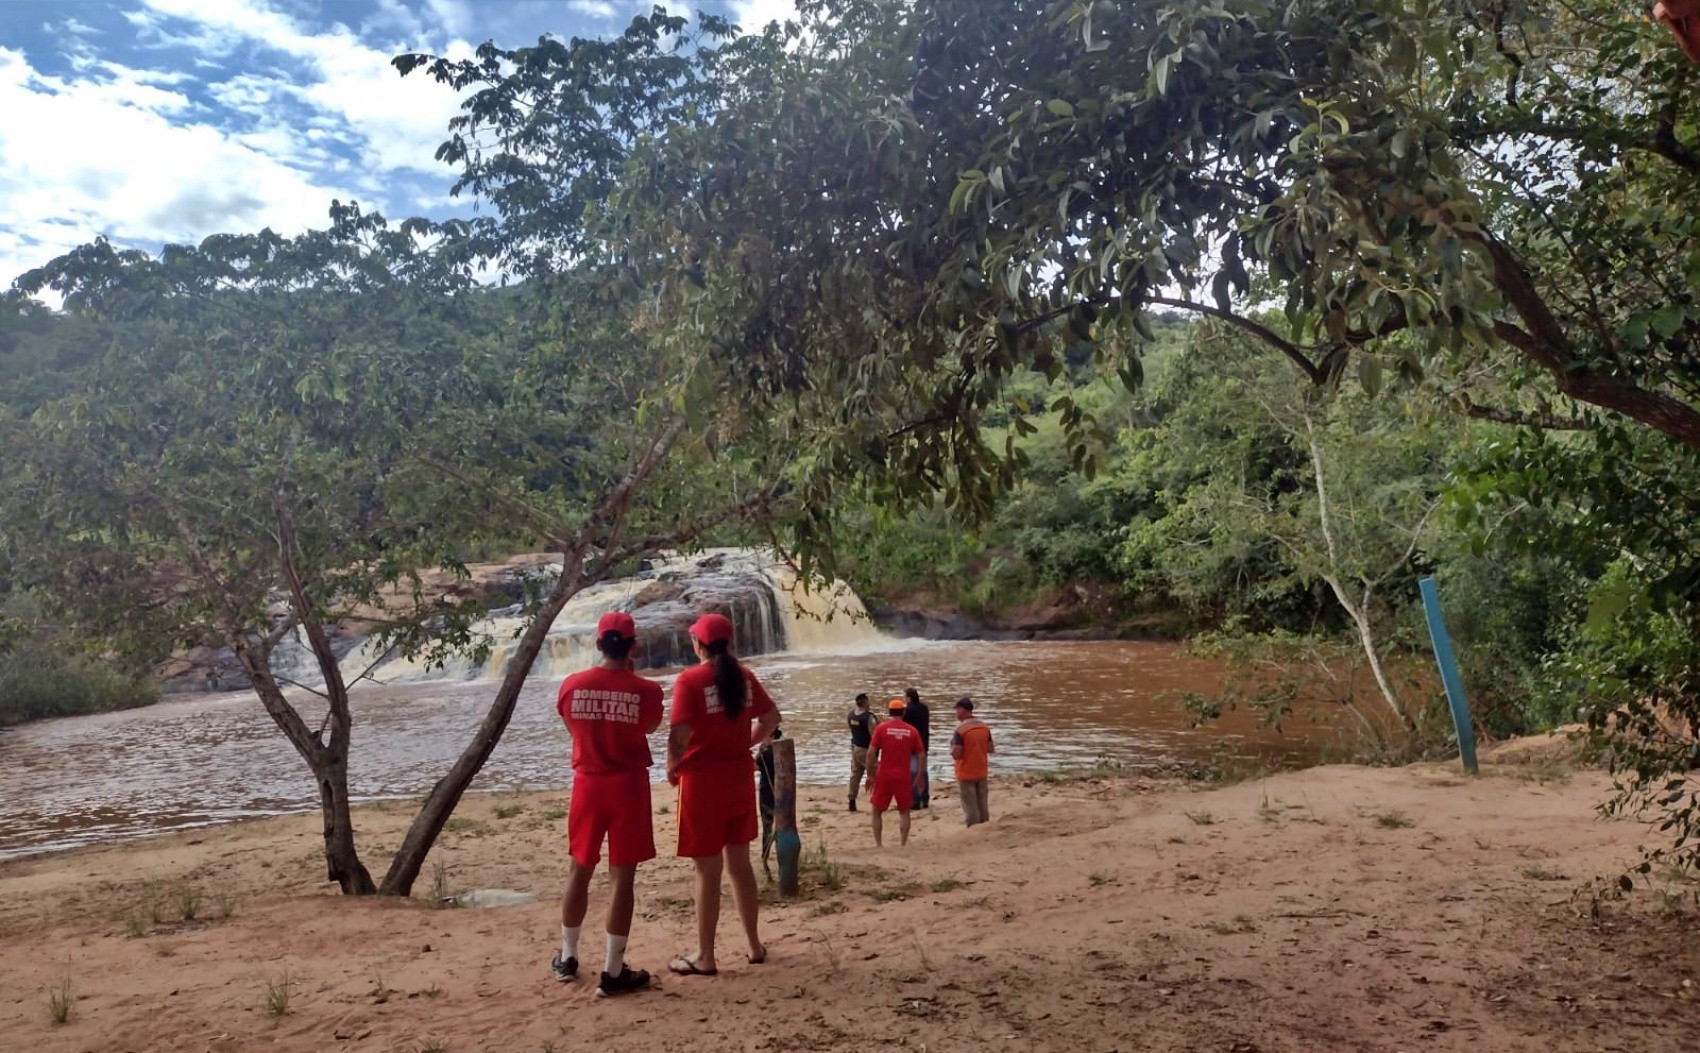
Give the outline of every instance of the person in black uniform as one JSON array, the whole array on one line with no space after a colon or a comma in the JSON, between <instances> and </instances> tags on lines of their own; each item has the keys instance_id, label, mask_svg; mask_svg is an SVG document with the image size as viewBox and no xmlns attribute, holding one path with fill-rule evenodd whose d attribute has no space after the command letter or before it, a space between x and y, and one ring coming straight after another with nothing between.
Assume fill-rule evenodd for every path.
<instances>
[{"instance_id":1,"label":"person in black uniform","mask_svg":"<svg viewBox=\"0 0 1700 1053\"><path fill-rule=\"evenodd\" d=\"M912 687L905 691L906 703L902 719L916 729L921 737L923 752L916 760L915 784L916 788L914 805L918 810L930 807L930 782L927 766L927 758L930 747L930 710L922 701L917 689Z\"/></svg>"},{"instance_id":2,"label":"person in black uniform","mask_svg":"<svg viewBox=\"0 0 1700 1053\"><path fill-rule=\"evenodd\" d=\"M854 708L849 712L847 720L851 743L851 773L848 788L848 810L855 813L858 790L867 768L867 757L872 731L878 719L870 708L868 694L860 693L855 698Z\"/></svg>"}]
</instances>

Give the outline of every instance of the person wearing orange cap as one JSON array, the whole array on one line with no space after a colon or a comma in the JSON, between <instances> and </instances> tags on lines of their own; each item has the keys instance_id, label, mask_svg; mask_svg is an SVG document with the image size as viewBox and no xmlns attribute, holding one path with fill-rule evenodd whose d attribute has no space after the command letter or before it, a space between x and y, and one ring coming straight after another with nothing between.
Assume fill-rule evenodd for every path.
<instances>
[{"instance_id":1,"label":"person wearing orange cap","mask_svg":"<svg viewBox=\"0 0 1700 1053\"><path fill-rule=\"evenodd\" d=\"M652 759L646 736L660 725L664 713L662 685L632 672L631 656L636 644L636 626L630 614L618 610L604 614L598 623L596 645L603 657L599 665L566 678L559 689L557 709L571 735L573 779L567 823L570 854L569 875L562 902L562 946L550 965L553 975L563 983L576 979L579 965L577 939L588 908L589 887L606 838L613 895L607 913L605 962L596 994L604 997L648 988L650 973L625 966L624 954L633 916L636 865L655 857L649 774Z\"/></svg>"},{"instance_id":2,"label":"person wearing orange cap","mask_svg":"<svg viewBox=\"0 0 1700 1053\"><path fill-rule=\"evenodd\" d=\"M747 939L751 964L764 962L767 950L759 938L757 889L749 850L759 831L753 750L763 745L781 720L779 712L763 686L730 652L734 626L725 616L711 612L698 619L689 630L700 664L681 673L675 682L668 743L667 770L669 782L678 787L678 856L691 858L696 871L695 900L698 945L695 954L681 954L668 963L670 971L683 975L714 975L717 971L715 947L723 873L731 882L735 904Z\"/></svg>"},{"instance_id":3,"label":"person wearing orange cap","mask_svg":"<svg viewBox=\"0 0 1700 1053\"><path fill-rule=\"evenodd\" d=\"M901 718L906 702L901 698L893 698L887 705L892 718L878 724L871 737L869 782L872 813L872 830L876 847L883 847L883 813L895 803L899 812L900 845L906 845L910 830L910 812L914 807L917 781L912 764L915 758L925 757L919 731Z\"/></svg>"}]
</instances>

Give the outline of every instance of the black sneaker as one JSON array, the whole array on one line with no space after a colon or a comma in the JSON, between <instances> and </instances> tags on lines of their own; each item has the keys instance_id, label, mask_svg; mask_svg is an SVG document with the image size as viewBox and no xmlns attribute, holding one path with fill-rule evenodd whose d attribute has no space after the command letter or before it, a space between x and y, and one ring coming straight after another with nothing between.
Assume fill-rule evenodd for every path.
<instances>
[{"instance_id":1,"label":"black sneaker","mask_svg":"<svg viewBox=\"0 0 1700 1053\"><path fill-rule=\"evenodd\" d=\"M627 966L623 966L621 972L616 976L602 971L596 993L596 997L607 997L647 989L650 984L650 974L644 970L634 970Z\"/></svg>"},{"instance_id":2,"label":"black sneaker","mask_svg":"<svg viewBox=\"0 0 1700 1053\"><path fill-rule=\"evenodd\" d=\"M555 979L564 983L574 981L577 976L579 964L577 957L568 957L563 960L561 953L557 952L550 962L550 969Z\"/></svg>"},{"instance_id":3,"label":"black sneaker","mask_svg":"<svg viewBox=\"0 0 1700 1053\"><path fill-rule=\"evenodd\" d=\"M856 800L855 798L848 798L848 811L853 813L857 811Z\"/></svg>"}]
</instances>

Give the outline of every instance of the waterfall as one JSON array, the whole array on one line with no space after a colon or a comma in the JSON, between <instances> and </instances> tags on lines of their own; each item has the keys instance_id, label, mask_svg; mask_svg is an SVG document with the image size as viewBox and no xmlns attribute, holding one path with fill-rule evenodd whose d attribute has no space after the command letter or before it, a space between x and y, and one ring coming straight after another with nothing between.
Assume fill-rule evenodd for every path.
<instances>
[{"instance_id":1,"label":"waterfall","mask_svg":"<svg viewBox=\"0 0 1700 1053\"><path fill-rule=\"evenodd\" d=\"M808 592L804 590L795 573L788 565L770 558L766 563L767 578L780 601L786 636L783 650L801 653L816 653L858 650L877 646L886 639L873 624L860 597L844 582L837 580Z\"/></svg>"},{"instance_id":2,"label":"waterfall","mask_svg":"<svg viewBox=\"0 0 1700 1053\"><path fill-rule=\"evenodd\" d=\"M840 651L876 646L881 639L854 591L840 581L805 592L793 571L765 549L716 549L690 555L670 555L653 560L635 576L593 585L572 598L556 619L529 675L555 679L595 663L594 628L601 615L615 609L631 611L639 633L638 663L645 668L678 667L695 662L688 634L690 623L710 610L727 615L735 625L735 653L753 655L783 651L802 652ZM491 640L491 652L482 664L457 656L440 668L397 657L378 663L371 675L382 682L489 679L502 677L527 621L517 607L493 612L474 630ZM356 648L341 664L346 675L357 676L381 657L372 643Z\"/></svg>"}]
</instances>

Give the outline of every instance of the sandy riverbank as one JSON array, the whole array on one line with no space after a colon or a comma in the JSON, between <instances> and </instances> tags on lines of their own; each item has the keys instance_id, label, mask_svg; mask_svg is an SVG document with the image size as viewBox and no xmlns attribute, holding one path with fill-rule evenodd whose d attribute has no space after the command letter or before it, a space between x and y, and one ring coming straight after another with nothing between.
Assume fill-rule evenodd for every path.
<instances>
[{"instance_id":1,"label":"sandy riverbank","mask_svg":"<svg viewBox=\"0 0 1700 1053\"><path fill-rule=\"evenodd\" d=\"M806 847L824 846L830 868L810 871L806 899L764 907L770 962L745 964L730 916L723 921L723 973L714 979L666 977L651 993L597 1001L586 983L561 987L545 971L556 940L562 844L559 794L508 795L470 800L439 849L451 888L511 887L542 894L544 903L496 910L433 909L425 903L343 899L322 890L314 818L267 820L0 865L0 1030L6 1048L36 1052L148 1050L542 1051L547 1050L1213 1050L1683 1050L1700 1041L1700 952L1691 936L1695 915L1646 890L1592 909L1586 882L1633 864L1643 829L1594 817L1606 785L1600 774L1492 764L1475 780L1427 764L1395 770L1332 766L1209 790L1130 777L1032 784L994 780L992 825L964 831L954 798L939 797L906 850L873 851L863 815L847 816L836 788L806 789L800 811ZM629 961L655 971L690 942L689 874L677 859L644 868ZM375 869L408 816L400 806L366 809L359 822ZM593 892L587 969L599 967L602 887ZM68 977L73 1000L67 1024L50 1022L49 997ZM286 1012L268 1011L267 992L288 991Z\"/></svg>"}]
</instances>

